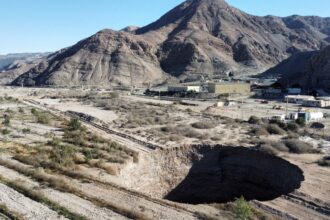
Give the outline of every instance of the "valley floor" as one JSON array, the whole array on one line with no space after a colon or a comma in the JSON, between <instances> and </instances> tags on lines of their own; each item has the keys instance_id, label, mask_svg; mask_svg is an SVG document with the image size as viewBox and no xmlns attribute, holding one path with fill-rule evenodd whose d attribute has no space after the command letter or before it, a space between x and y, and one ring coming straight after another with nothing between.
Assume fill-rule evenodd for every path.
<instances>
[{"instance_id":1,"label":"valley floor","mask_svg":"<svg viewBox=\"0 0 330 220\"><path fill-rule=\"evenodd\" d=\"M243 120L256 113L252 110L253 104L248 99L242 108L224 109L215 109L211 106L215 103L201 102L196 105L178 105L170 101L154 100L121 94L119 99L108 98L109 94L105 92L77 91L68 90L11 88L0 88L0 97L4 97L0 104L1 121L5 122L8 114L11 122L1 124L0 145L0 219L159 219L235 219L235 214L229 209L218 204L191 205L172 202L162 198L181 182L191 167L190 163L181 147L188 147L195 144L254 147L251 142L254 138L250 133L251 125L234 116L244 109ZM293 154L282 151L278 156L296 165L303 171L305 179L298 190L270 201L251 201L251 206L271 219L330 219L330 168L322 167L316 163L324 156L319 154ZM85 129L70 131L70 120L72 116L79 117ZM277 141L283 138L277 134L265 138ZM323 142L323 153L328 153L327 142ZM267 112L267 106L262 106L256 112ZM177 165L172 167L168 166L169 162Z\"/></svg>"}]
</instances>

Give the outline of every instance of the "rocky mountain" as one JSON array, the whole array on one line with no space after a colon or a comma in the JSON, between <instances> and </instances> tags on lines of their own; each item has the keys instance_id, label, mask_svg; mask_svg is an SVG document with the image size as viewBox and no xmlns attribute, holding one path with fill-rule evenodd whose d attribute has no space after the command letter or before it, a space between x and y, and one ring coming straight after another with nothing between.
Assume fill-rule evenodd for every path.
<instances>
[{"instance_id":1,"label":"rocky mountain","mask_svg":"<svg viewBox=\"0 0 330 220\"><path fill-rule=\"evenodd\" d=\"M198 79L203 75L209 78L216 78L224 76L230 73L239 74L254 74L262 72L298 52L319 50L330 43L330 18L292 16L283 18L272 16L261 17L250 15L230 6L223 0L187 0L167 13L158 20L151 24L141 28L128 28L118 32L110 30L103 30L71 47L59 52L36 68L30 70L14 81L15 85L23 83L27 85L57 85L61 86L72 85L124 86L135 85L139 86L160 83L169 79L191 80Z\"/></svg>"},{"instance_id":2,"label":"rocky mountain","mask_svg":"<svg viewBox=\"0 0 330 220\"><path fill-rule=\"evenodd\" d=\"M296 84L298 84L306 90L320 89L324 89L330 91L330 46L329 46L320 51L305 52L299 53L282 62L278 65L263 74L267 76L271 75L280 77L279 82L286 86L290 86Z\"/></svg>"},{"instance_id":3,"label":"rocky mountain","mask_svg":"<svg viewBox=\"0 0 330 220\"><path fill-rule=\"evenodd\" d=\"M11 82L17 77L29 70L40 62L40 60L47 57L50 53L24 53L20 54L16 54L0 55L0 84L7 84Z\"/></svg>"}]
</instances>

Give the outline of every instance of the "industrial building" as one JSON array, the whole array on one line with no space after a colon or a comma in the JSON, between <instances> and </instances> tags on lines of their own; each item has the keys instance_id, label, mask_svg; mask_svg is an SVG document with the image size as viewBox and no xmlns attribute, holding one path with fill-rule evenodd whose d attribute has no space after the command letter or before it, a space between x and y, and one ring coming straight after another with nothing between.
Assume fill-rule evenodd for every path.
<instances>
[{"instance_id":1,"label":"industrial building","mask_svg":"<svg viewBox=\"0 0 330 220\"><path fill-rule=\"evenodd\" d=\"M305 111L307 112L300 112L296 113L298 114L297 118L301 118L307 122L314 121L319 121L324 118L324 114L321 112L309 112Z\"/></svg>"},{"instance_id":2,"label":"industrial building","mask_svg":"<svg viewBox=\"0 0 330 220\"><path fill-rule=\"evenodd\" d=\"M168 87L168 92L179 92L177 93L186 92L194 92L198 93L201 92L201 86L197 85L171 85L169 86Z\"/></svg>"},{"instance_id":3,"label":"industrial building","mask_svg":"<svg viewBox=\"0 0 330 220\"><path fill-rule=\"evenodd\" d=\"M220 83L211 83L208 85L209 93L222 94L249 94L251 91L251 86L249 83L233 82L224 82Z\"/></svg>"},{"instance_id":4,"label":"industrial building","mask_svg":"<svg viewBox=\"0 0 330 220\"><path fill-rule=\"evenodd\" d=\"M306 107L317 107L321 108L328 107L330 106L330 99L324 99L320 98L316 99L315 97L311 96L293 95L289 95L285 97L285 102L299 104Z\"/></svg>"},{"instance_id":5,"label":"industrial building","mask_svg":"<svg viewBox=\"0 0 330 220\"><path fill-rule=\"evenodd\" d=\"M309 101L314 101L316 100L315 97L311 96L299 95L288 95L286 96L285 97L285 102L297 104L301 104L301 106L304 102Z\"/></svg>"}]
</instances>

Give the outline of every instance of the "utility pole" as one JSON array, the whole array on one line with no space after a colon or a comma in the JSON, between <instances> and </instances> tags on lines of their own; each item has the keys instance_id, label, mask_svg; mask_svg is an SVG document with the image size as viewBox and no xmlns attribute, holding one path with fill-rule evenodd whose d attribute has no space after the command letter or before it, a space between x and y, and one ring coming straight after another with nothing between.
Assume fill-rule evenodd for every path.
<instances>
[{"instance_id":1,"label":"utility pole","mask_svg":"<svg viewBox=\"0 0 330 220\"><path fill-rule=\"evenodd\" d=\"M286 114L285 112L287 118L288 114L288 96L286 99Z\"/></svg>"}]
</instances>

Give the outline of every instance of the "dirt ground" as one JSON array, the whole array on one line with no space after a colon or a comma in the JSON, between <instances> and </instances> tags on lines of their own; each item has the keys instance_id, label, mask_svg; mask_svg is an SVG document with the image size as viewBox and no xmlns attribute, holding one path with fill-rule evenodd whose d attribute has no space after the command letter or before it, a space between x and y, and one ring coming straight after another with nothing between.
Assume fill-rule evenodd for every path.
<instances>
[{"instance_id":1,"label":"dirt ground","mask_svg":"<svg viewBox=\"0 0 330 220\"><path fill-rule=\"evenodd\" d=\"M0 103L1 122L7 113L11 115L9 127L1 123L0 146L0 176L2 180L0 187L0 204L4 203L11 212L29 219L65 219L66 217L55 209L32 199L10 187L7 182L20 180L30 190L36 190L55 204L61 204L72 214L82 216L86 219L134 219L139 217L147 219L236 219L232 212L214 205L203 204L195 205L176 203L163 199L163 196L180 183L193 165L187 158L190 154L189 150L181 151L192 145L216 145L253 147L255 137L251 135L251 125L246 122L253 114L261 117L283 113L283 110L273 110L272 106L280 103L261 104L252 99L238 99L241 103L236 106L216 108L213 101L192 101L178 102L131 96L121 92L119 98L109 98L107 91L69 90L63 89L11 88L0 88L0 97L15 97ZM330 143L326 140L307 136L297 137L311 144L316 148L322 146L323 154L295 154L283 152L278 155L303 170L304 180L298 190L270 201L260 202L267 208L259 209L275 219L330 219L330 168L318 166L317 161L330 152ZM28 161L20 160L14 155L32 155L39 148L45 148L43 152L47 160L52 140L61 139L67 134L62 120L69 120L68 111L89 116L93 121L82 121L90 137L94 134L121 145L118 155L123 155L124 161L119 162L109 158L113 152L104 151L104 140L95 139L99 144L88 143L81 146L79 157L75 159L73 168L68 169L64 166L54 167L40 163L38 168ZM38 122L38 118L31 113L35 107L40 112L50 113L51 121L45 124ZM86 149L94 153L94 147L99 147L97 156L87 159L80 158ZM41 179L26 171L30 169L46 172L47 179ZM276 142L282 140L283 136L271 135L262 138ZM137 153L138 157L125 155L125 151ZM296 111L300 106L289 105L290 111ZM69 182L71 186L69 190L65 188L65 182ZM20 113L20 108L24 108L24 113ZM53 179L61 179L61 184ZM322 122L328 125L328 119ZM3 130L10 130L9 134ZM323 131L326 135L328 130Z\"/></svg>"}]
</instances>

